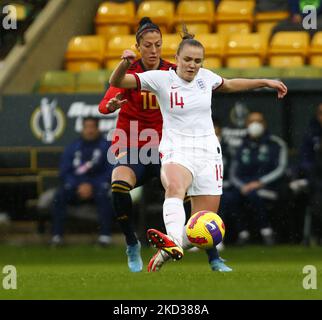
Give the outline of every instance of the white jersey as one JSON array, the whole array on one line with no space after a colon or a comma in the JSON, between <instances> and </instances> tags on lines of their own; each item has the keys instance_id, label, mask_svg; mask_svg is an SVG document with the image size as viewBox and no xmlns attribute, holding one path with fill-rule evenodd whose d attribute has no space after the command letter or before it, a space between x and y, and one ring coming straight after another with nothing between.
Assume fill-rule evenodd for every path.
<instances>
[{"instance_id":1,"label":"white jersey","mask_svg":"<svg viewBox=\"0 0 322 320\"><path fill-rule=\"evenodd\" d=\"M147 90L153 92L157 97L160 107L163 119L163 126L162 137L159 148L161 152L181 149L199 151L201 150L206 151L208 155L218 155L218 140L214 132L214 128L211 117L211 107L212 91L220 86L223 82L222 77L206 69L200 68L199 72L191 82L187 82L179 77L173 69L165 71L161 70L155 70L137 74L138 86L143 90Z\"/></svg>"}]
</instances>

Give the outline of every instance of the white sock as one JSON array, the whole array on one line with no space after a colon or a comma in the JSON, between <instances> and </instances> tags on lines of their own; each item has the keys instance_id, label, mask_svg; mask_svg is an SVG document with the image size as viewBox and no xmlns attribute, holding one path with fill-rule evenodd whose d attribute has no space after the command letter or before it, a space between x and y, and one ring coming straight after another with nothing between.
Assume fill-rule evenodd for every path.
<instances>
[{"instance_id":1,"label":"white sock","mask_svg":"<svg viewBox=\"0 0 322 320\"><path fill-rule=\"evenodd\" d=\"M168 198L164 200L163 209L163 216L164 222L168 235L173 238L173 239L178 245L182 246L183 242L183 230L186 218L183 202L183 200L178 198Z\"/></svg>"},{"instance_id":2,"label":"white sock","mask_svg":"<svg viewBox=\"0 0 322 320\"><path fill-rule=\"evenodd\" d=\"M186 226L184 226L183 231L183 239L182 248L186 250L194 247L191 242L190 242L186 233Z\"/></svg>"}]
</instances>

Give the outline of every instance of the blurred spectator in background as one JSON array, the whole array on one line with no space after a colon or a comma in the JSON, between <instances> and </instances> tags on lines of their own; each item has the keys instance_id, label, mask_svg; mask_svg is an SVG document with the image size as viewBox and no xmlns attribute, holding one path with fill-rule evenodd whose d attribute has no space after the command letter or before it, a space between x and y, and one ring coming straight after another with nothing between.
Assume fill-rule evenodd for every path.
<instances>
[{"instance_id":1,"label":"blurred spectator in background","mask_svg":"<svg viewBox=\"0 0 322 320\"><path fill-rule=\"evenodd\" d=\"M277 32L282 31L308 31L311 36L316 32L322 30L322 0L288 0L290 15L288 19L282 21L273 28L272 35ZM316 28L309 29L304 23L306 19L308 23L312 24L312 20L313 14L316 21ZM312 8L315 8L315 12L312 12Z\"/></svg>"},{"instance_id":2,"label":"blurred spectator in background","mask_svg":"<svg viewBox=\"0 0 322 320\"><path fill-rule=\"evenodd\" d=\"M107 153L110 143L102 137L98 127L98 119L89 117L83 119L83 128L80 137L66 148L62 157L60 168L60 176L62 185L57 191L54 199L53 208L53 230L52 245L61 245L63 242L64 224L66 216L66 210L67 204L93 200L97 208L100 227L100 234L97 242L103 246L111 243L111 224L113 215L113 211L108 196L110 185L112 167L107 161Z\"/></svg>"},{"instance_id":3,"label":"blurred spectator in background","mask_svg":"<svg viewBox=\"0 0 322 320\"><path fill-rule=\"evenodd\" d=\"M297 179L290 184L291 189L296 192L308 189L309 191L309 207L312 217L312 230L317 239L317 242L322 245L322 103L320 103L317 108L315 116L310 122L302 143L300 150L299 166L296 173Z\"/></svg>"},{"instance_id":4,"label":"blurred spectator in background","mask_svg":"<svg viewBox=\"0 0 322 320\"><path fill-rule=\"evenodd\" d=\"M241 245L245 244L250 238L249 226L250 218L246 213L253 213L255 221L263 240L266 245L274 245L274 239L273 231L268 214L268 201L276 201L278 197L278 185L284 175L287 164L287 146L283 140L269 133L265 119L263 114L259 112L252 112L248 115L247 122L247 130L248 134L244 139L242 144L232 161L231 168L231 179L233 186L229 191L225 190L223 194L223 206L224 216L229 215L231 219L235 222L238 235L237 243Z\"/></svg>"}]
</instances>

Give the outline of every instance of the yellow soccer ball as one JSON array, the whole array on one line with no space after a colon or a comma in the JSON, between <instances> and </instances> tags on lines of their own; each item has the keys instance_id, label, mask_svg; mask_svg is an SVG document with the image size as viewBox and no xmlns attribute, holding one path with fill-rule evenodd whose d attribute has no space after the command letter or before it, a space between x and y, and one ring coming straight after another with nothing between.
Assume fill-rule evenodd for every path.
<instances>
[{"instance_id":1,"label":"yellow soccer ball","mask_svg":"<svg viewBox=\"0 0 322 320\"><path fill-rule=\"evenodd\" d=\"M204 210L196 213L191 216L186 225L186 233L190 242L196 247L204 249L208 249L217 245L223 241L225 233L225 226L223 221L218 214L213 212Z\"/></svg>"}]
</instances>

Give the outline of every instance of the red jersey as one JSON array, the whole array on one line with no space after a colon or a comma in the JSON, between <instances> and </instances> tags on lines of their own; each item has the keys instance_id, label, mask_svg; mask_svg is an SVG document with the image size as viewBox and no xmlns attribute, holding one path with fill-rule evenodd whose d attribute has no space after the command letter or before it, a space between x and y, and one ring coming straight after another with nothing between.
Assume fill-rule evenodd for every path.
<instances>
[{"instance_id":1,"label":"red jersey","mask_svg":"<svg viewBox=\"0 0 322 320\"><path fill-rule=\"evenodd\" d=\"M116 128L123 130L126 134L127 141L123 142L121 136L115 133L113 139L113 143L117 142L123 146L140 147L147 143L147 141L143 139L139 139L140 133L145 129L154 129L158 134L158 141L160 141L162 132L162 117L158 103L155 95L148 91L141 91L137 89L128 89L118 88L110 86L99 106L100 113L106 114L111 113L107 110L106 106L109 100L115 97L117 93L122 93L122 99L127 99L128 102L122 106L119 112ZM146 71L140 58L131 65L127 72L129 74L141 73ZM158 70L168 70L175 65L167 61L160 59Z\"/></svg>"}]
</instances>

